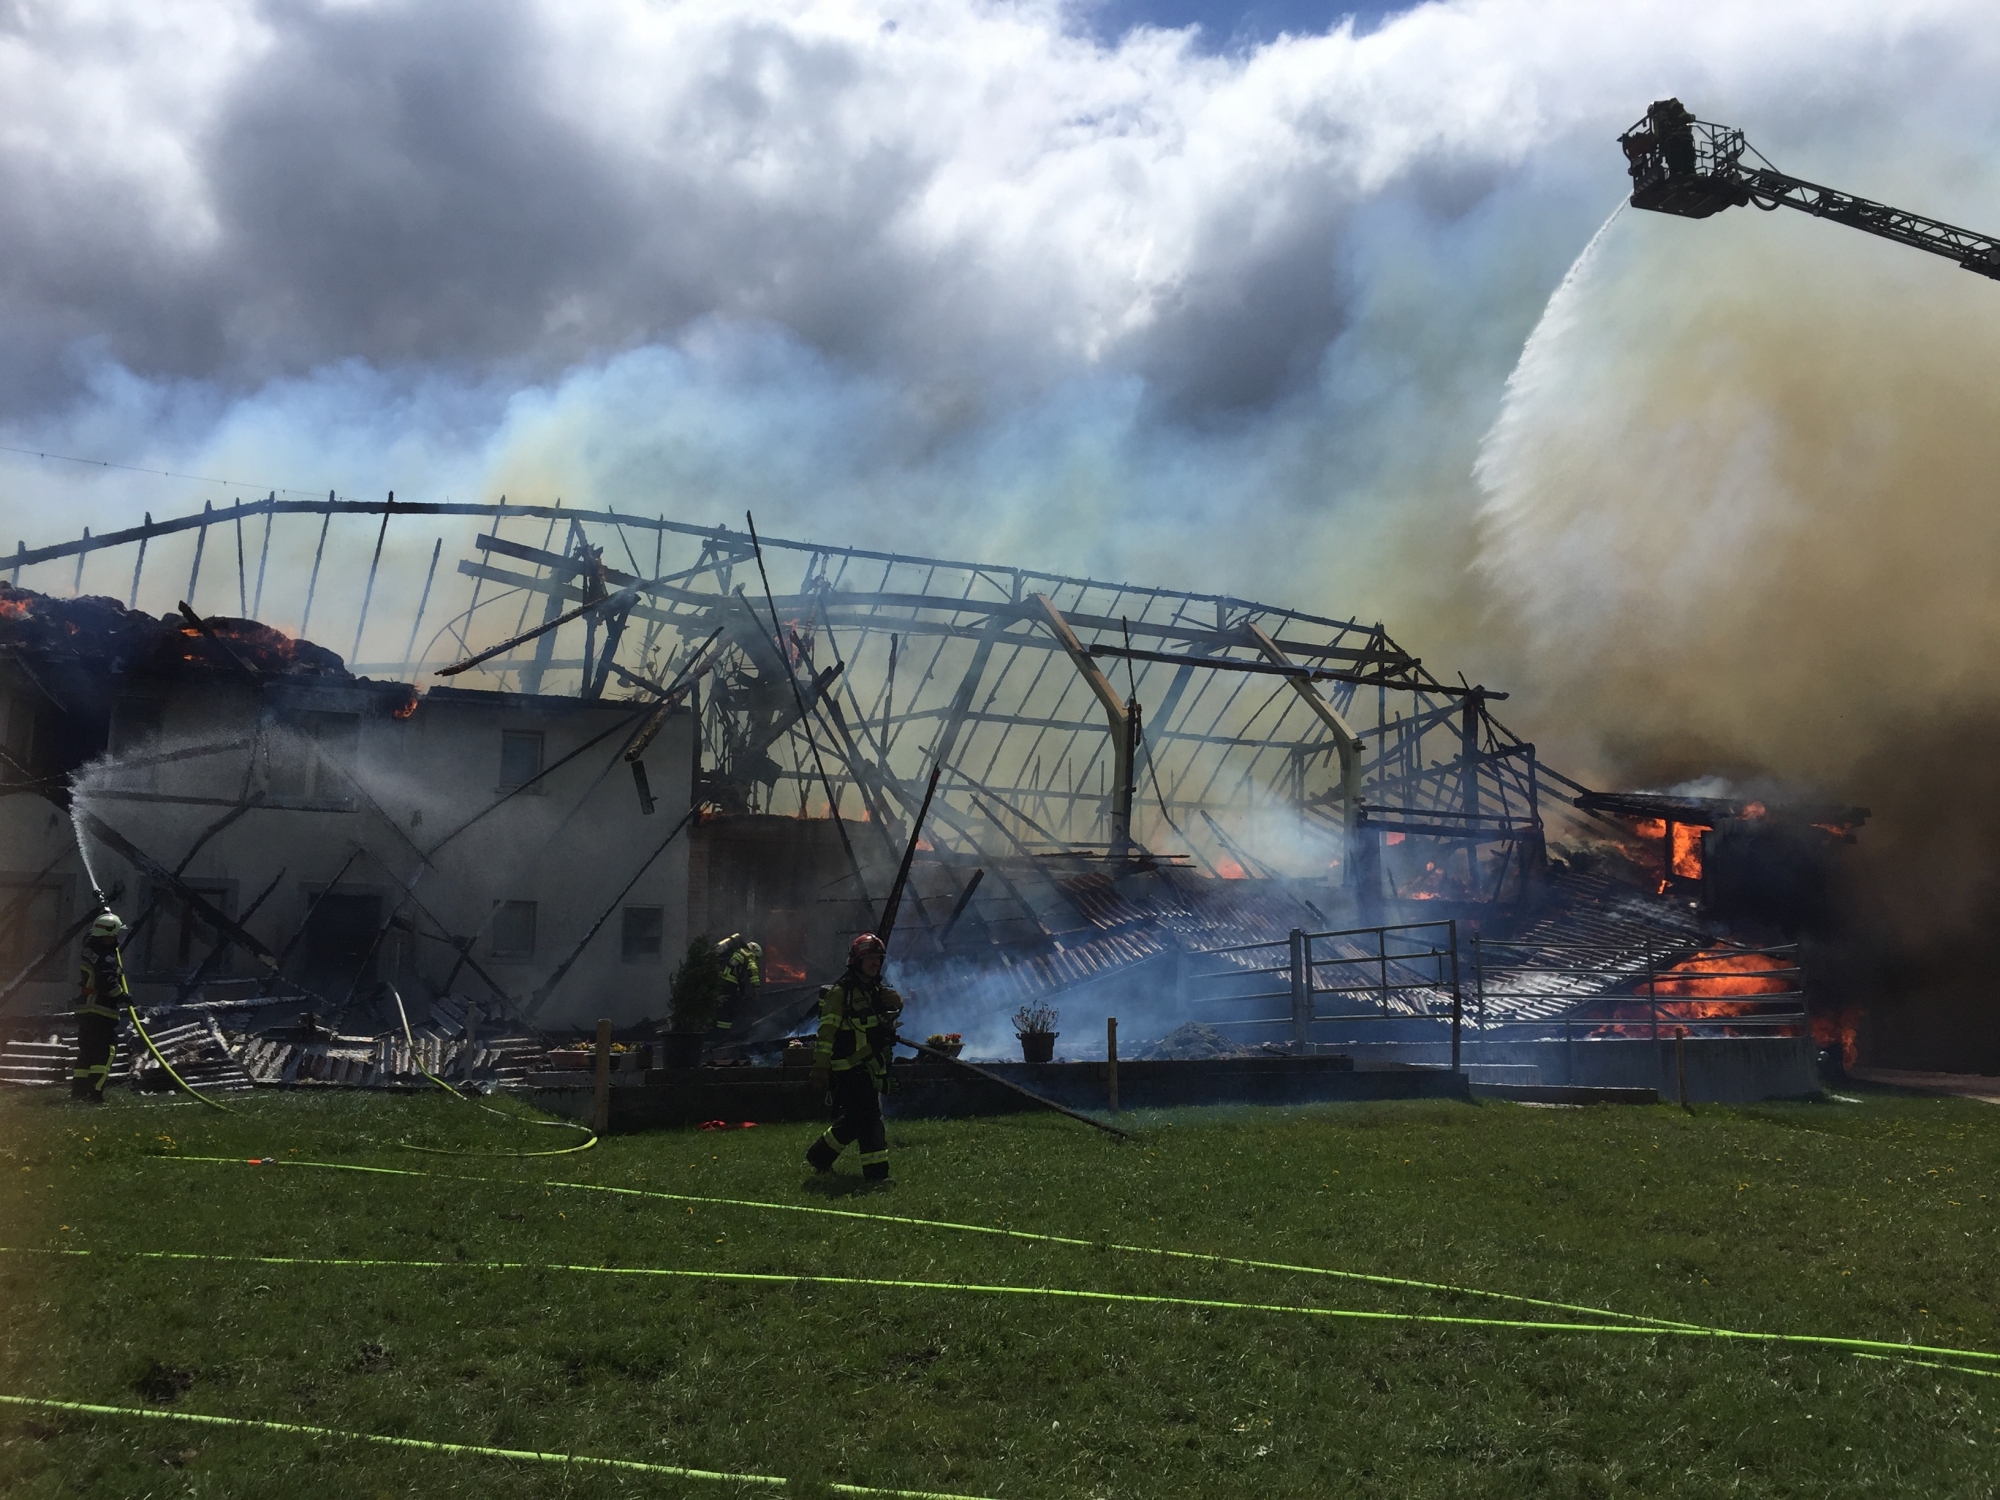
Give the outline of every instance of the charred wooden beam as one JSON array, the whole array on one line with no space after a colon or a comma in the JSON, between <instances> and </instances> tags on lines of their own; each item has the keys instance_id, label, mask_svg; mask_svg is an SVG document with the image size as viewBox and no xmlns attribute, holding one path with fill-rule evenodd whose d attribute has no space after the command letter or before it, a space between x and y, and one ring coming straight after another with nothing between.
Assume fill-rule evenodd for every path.
<instances>
[{"instance_id":1,"label":"charred wooden beam","mask_svg":"<svg viewBox=\"0 0 2000 1500\"><path fill-rule=\"evenodd\" d=\"M1311 681L1328 681L1427 693L1439 691L1434 685L1425 682L1405 680L1380 673L1369 674L1264 661L1254 662L1219 656L1194 656L1099 644L1094 644L1086 649L1093 656L1215 670L1291 677ZM1421 658L1409 658L1392 669L1399 672L1413 670L1421 665Z\"/></svg>"}]
</instances>

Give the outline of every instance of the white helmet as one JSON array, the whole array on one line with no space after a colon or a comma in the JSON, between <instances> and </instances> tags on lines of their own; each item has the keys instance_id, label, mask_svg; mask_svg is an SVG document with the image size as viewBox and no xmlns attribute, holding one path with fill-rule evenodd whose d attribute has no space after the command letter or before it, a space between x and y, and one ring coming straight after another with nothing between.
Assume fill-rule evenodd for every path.
<instances>
[{"instance_id":1,"label":"white helmet","mask_svg":"<svg viewBox=\"0 0 2000 1500\"><path fill-rule=\"evenodd\" d=\"M742 946L753 958L760 960L765 956L763 946L758 942L753 940L747 942Z\"/></svg>"},{"instance_id":2,"label":"white helmet","mask_svg":"<svg viewBox=\"0 0 2000 1500\"><path fill-rule=\"evenodd\" d=\"M98 915L91 924L90 936L100 938L114 938L125 929L125 925L115 912L107 910Z\"/></svg>"}]
</instances>

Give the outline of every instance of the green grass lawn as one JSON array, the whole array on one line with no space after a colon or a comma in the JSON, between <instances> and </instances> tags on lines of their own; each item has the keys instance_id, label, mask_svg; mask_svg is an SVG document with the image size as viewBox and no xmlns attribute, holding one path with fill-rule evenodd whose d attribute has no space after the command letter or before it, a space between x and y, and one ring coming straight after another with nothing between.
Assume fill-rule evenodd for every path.
<instances>
[{"instance_id":1,"label":"green grass lawn","mask_svg":"<svg viewBox=\"0 0 2000 1500\"><path fill-rule=\"evenodd\" d=\"M419 1154L405 1144L488 1152L565 1143L446 1098L258 1093L224 1116L187 1101L121 1096L91 1111L50 1094L0 1096L1 1393L778 1477L805 1496L838 1484L997 1497L1844 1495L1991 1496L2000 1480L2000 1379L1804 1346L1310 1316L1310 1308L1578 1321L1574 1315L1469 1296L1118 1251L1122 1243L1352 1270L1536 1297L1703 1325L2000 1350L1994 1271L2000 1109L1967 1101L1897 1097L1698 1111L1427 1103L1134 1113L1125 1145L1053 1116L891 1124L896 1187L863 1193L851 1159L832 1183L806 1180L807 1125L612 1137L588 1152L537 1159ZM0 1407L0 1491L18 1497L731 1495L775 1492L747 1484L372 1445L342 1438ZM1016 1296L953 1289L724 1280L723 1272L1078 1289L1268 1305L1276 1311ZM825 1208L1073 1235L1074 1247L886 1221L582 1190L561 1182ZM442 1264L316 1266L135 1257L140 1251ZM415 1176L309 1169L304 1161L398 1168ZM594 1274L592 1267L680 1269L679 1278Z\"/></svg>"}]
</instances>

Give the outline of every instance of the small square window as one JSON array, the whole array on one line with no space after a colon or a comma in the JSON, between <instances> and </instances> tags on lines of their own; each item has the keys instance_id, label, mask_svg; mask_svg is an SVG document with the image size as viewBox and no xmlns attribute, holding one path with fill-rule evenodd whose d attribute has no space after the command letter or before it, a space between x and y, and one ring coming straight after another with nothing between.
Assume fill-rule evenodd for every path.
<instances>
[{"instance_id":1,"label":"small square window","mask_svg":"<svg viewBox=\"0 0 2000 1500\"><path fill-rule=\"evenodd\" d=\"M658 964L663 945L664 908L656 906L626 906L622 914L622 961L629 964Z\"/></svg>"},{"instance_id":2,"label":"small square window","mask_svg":"<svg viewBox=\"0 0 2000 1500\"><path fill-rule=\"evenodd\" d=\"M502 789L522 787L533 781L541 772L543 764L543 734L538 731L505 730L501 736L501 760L499 784Z\"/></svg>"},{"instance_id":3,"label":"small square window","mask_svg":"<svg viewBox=\"0 0 2000 1500\"><path fill-rule=\"evenodd\" d=\"M535 951L537 906L534 901L517 901L499 903L490 927L490 955L497 961L526 961L532 959Z\"/></svg>"}]
</instances>

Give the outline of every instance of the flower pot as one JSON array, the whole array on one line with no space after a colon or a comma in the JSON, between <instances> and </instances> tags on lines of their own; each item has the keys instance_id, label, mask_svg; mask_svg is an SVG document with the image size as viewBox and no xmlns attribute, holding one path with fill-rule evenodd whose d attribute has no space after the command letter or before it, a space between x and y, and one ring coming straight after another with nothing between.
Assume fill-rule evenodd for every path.
<instances>
[{"instance_id":1,"label":"flower pot","mask_svg":"<svg viewBox=\"0 0 2000 1500\"><path fill-rule=\"evenodd\" d=\"M667 1069L687 1069L700 1067L705 1038L703 1033L669 1031L661 1035L662 1066Z\"/></svg>"},{"instance_id":2,"label":"flower pot","mask_svg":"<svg viewBox=\"0 0 2000 1500\"><path fill-rule=\"evenodd\" d=\"M1050 1032L1018 1033L1024 1059L1027 1063L1047 1063L1053 1060L1054 1045L1058 1034Z\"/></svg>"}]
</instances>

